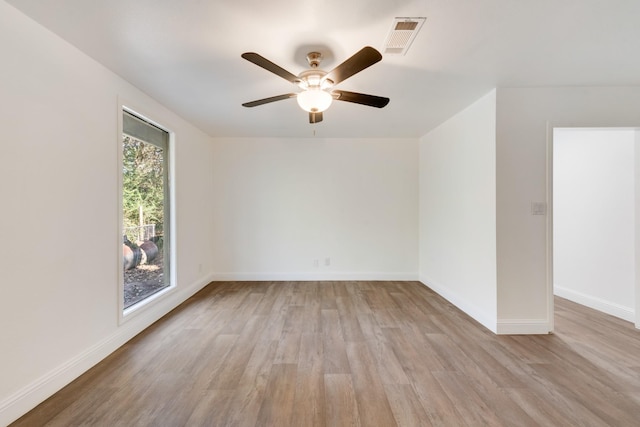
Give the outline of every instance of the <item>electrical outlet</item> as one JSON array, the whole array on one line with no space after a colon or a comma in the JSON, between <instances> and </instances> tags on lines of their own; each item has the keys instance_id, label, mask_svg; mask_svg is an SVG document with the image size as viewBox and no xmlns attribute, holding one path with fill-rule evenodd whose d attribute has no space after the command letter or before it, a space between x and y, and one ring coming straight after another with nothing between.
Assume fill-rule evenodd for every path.
<instances>
[{"instance_id":1,"label":"electrical outlet","mask_svg":"<svg viewBox=\"0 0 640 427\"><path fill-rule=\"evenodd\" d=\"M325 259L324 265L325 263L325 266L330 266L330 259L331 258L327 257Z\"/></svg>"},{"instance_id":2,"label":"electrical outlet","mask_svg":"<svg viewBox=\"0 0 640 427\"><path fill-rule=\"evenodd\" d=\"M315 268L318 268L319 266L319 260L317 259L315 259L313 263Z\"/></svg>"}]
</instances>

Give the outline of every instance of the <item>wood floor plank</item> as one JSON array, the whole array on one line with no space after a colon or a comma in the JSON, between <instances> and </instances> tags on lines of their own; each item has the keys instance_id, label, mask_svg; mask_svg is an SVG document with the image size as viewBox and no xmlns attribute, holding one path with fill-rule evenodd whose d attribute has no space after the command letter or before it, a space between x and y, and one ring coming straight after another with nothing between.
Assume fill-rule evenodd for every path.
<instances>
[{"instance_id":1,"label":"wood floor plank","mask_svg":"<svg viewBox=\"0 0 640 427\"><path fill-rule=\"evenodd\" d=\"M415 391L424 410L428 417L425 423L429 423L434 426L447 427L454 423L461 427L467 426L457 408L463 403L459 401L448 397L432 373L427 368L416 371L412 371L408 373L412 387Z\"/></svg>"},{"instance_id":2,"label":"wood floor plank","mask_svg":"<svg viewBox=\"0 0 640 427\"><path fill-rule=\"evenodd\" d=\"M635 358L622 356L613 349L603 349L604 345L596 347L568 339L569 344L571 348L580 354L592 364L602 367L604 371L610 377L612 382L609 386L618 389L626 392L640 392L640 383L629 379L640 379L637 365L639 362L640 357L636 356ZM607 383L606 377L601 377Z\"/></svg>"},{"instance_id":3,"label":"wood floor plank","mask_svg":"<svg viewBox=\"0 0 640 427\"><path fill-rule=\"evenodd\" d=\"M397 425L383 387L375 361L371 355L366 343L356 342L351 342L347 344L347 353L349 360L356 399L358 406L358 411L363 426L373 426L378 425L383 426L392 427Z\"/></svg>"},{"instance_id":4,"label":"wood floor plank","mask_svg":"<svg viewBox=\"0 0 640 427\"><path fill-rule=\"evenodd\" d=\"M433 426L425 412L413 388L408 384L385 384L384 388L396 422L399 427L408 427L419 426L426 427Z\"/></svg>"},{"instance_id":5,"label":"wood floor plank","mask_svg":"<svg viewBox=\"0 0 640 427\"><path fill-rule=\"evenodd\" d=\"M355 311L358 316L361 314L372 314L372 310L368 303L366 299L365 293L363 292L362 285L363 282L351 282L349 286L347 286L352 304Z\"/></svg>"},{"instance_id":6,"label":"wood floor plank","mask_svg":"<svg viewBox=\"0 0 640 427\"><path fill-rule=\"evenodd\" d=\"M616 394L615 390L600 382L588 373L583 371L572 364L560 363L535 365L537 373L549 379L553 378L553 382L563 389L564 393L587 408L604 422L610 425L632 425L640 420L640 409L633 401L622 394L617 395L614 404L610 398Z\"/></svg>"},{"instance_id":7,"label":"wood floor plank","mask_svg":"<svg viewBox=\"0 0 640 427\"><path fill-rule=\"evenodd\" d=\"M292 425L298 427L321 427L326 425L325 403L324 383L323 348L322 335L318 333L303 333L301 337L296 386L294 408L292 418Z\"/></svg>"},{"instance_id":8,"label":"wood floor plank","mask_svg":"<svg viewBox=\"0 0 640 427\"><path fill-rule=\"evenodd\" d=\"M604 425L601 419L591 412L590 408L585 406L569 393L560 384L549 378L539 373L534 364L528 365L524 368L528 371L529 380L526 391L531 393L534 397L531 401L541 401L545 403L539 407L545 407L544 413L554 413L561 412L564 417L571 420L567 425L592 426L602 426ZM521 399L516 398L515 401L520 407L528 413L530 413L530 403L522 405ZM549 425L554 425L554 416L551 419L543 418ZM505 389L507 394L511 394L511 390Z\"/></svg>"},{"instance_id":9,"label":"wood floor plank","mask_svg":"<svg viewBox=\"0 0 640 427\"><path fill-rule=\"evenodd\" d=\"M411 327L418 328L423 333L443 333L432 321L425 307L419 307L409 294L399 292L391 293L391 296L397 304L398 306L402 307L403 318L405 321L402 327Z\"/></svg>"},{"instance_id":10,"label":"wood floor plank","mask_svg":"<svg viewBox=\"0 0 640 427\"><path fill-rule=\"evenodd\" d=\"M258 305L257 305L253 314L258 315L269 315L273 310L277 300L280 295L277 282L262 282L262 290L264 294Z\"/></svg>"},{"instance_id":11,"label":"wood floor plank","mask_svg":"<svg viewBox=\"0 0 640 427\"><path fill-rule=\"evenodd\" d=\"M504 425L500 420L497 414L493 413L488 407L486 403L483 399L476 391L469 387L464 375L458 372L437 372L433 374L442 388L451 400L465 403L462 405L456 405L457 412L462 415L462 421L465 425L474 426L497 426Z\"/></svg>"},{"instance_id":12,"label":"wood floor plank","mask_svg":"<svg viewBox=\"0 0 640 427\"><path fill-rule=\"evenodd\" d=\"M270 425L303 427L340 426L512 426L637 426L640 419L640 333L632 324L556 297L555 334L535 336L496 336L431 290L418 282L345 281L341 282L214 282L13 424L17 427L64 426L225 426L246 427Z\"/></svg>"},{"instance_id":13,"label":"wood floor plank","mask_svg":"<svg viewBox=\"0 0 640 427\"><path fill-rule=\"evenodd\" d=\"M251 316L244 329L239 336L229 354L225 359L225 363L214 374L207 388L210 389L232 389L236 387L238 381L245 369L258 339L259 334L265 327L263 316Z\"/></svg>"},{"instance_id":14,"label":"wood floor plank","mask_svg":"<svg viewBox=\"0 0 640 427\"><path fill-rule=\"evenodd\" d=\"M278 345L278 341L261 339L257 341L250 358L242 375L238 380L235 389L232 390L232 395L226 408L214 408L218 411L224 411L224 422L219 424L231 427L236 427L251 426L255 425L265 395L268 391L267 388L276 352Z\"/></svg>"},{"instance_id":15,"label":"wood floor plank","mask_svg":"<svg viewBox=\"0 0 640 427\"><path fill-rule=\"evenodd\" d=\"M197 390L210 390L209 385L215 382L216 376L225 367L227 358L230 357L230 353L234 347L238 337L237 335L229 335L219 334L212 343L208 351L200 353L200 362L194 366L191 377L193 382L192 387ZM152 364L151 360L149 363Z\"/></svg>"},{"instance_id":16,"label":"wood floor plank","mask_svg":"<svg viewBox=\"0 0 640 427\"><path fill-rule=\"evenodd\" d=\"M297 364L273 364L267 387L268 393L265 394L257 419L256 425L268 427L286 427L290 425L292 417L295 392L296 386L297 368Z\"/></svg>"},{"instance_id":17,"label":"wood floor plank","mask_svg":"<svg viewBox=\"0 0 640 427\"><path fill-rule=\"evenodd\" d=\"M454 369L459 372L463 372L479 380L488 379L500 387L511 387L515 388L523 386L523 382L502 364L497 361L490 352L485 350L484 345L488 340L494 338L487 335L484 330L477 328L471 328L462 323L456 322L442 322L439 326L443 331L445 335L455 342L459 351L452 353L458 357L450 358L450 361L456 363Z\"/></svg>"},{"instance_id":18,"label":"wood floor plank","mask_svg":"<svg viewBox=\"0 0 640 427\"><path fill-rule=\"evenodd\" d=\"M323 345L325 349L330 349L330 351L324 351L324 374L339 373L351 373L346 351L346 344L342 332L339 315L337 309L323 310L322 311L322 327Z\"/></svg>"},{"instance_id":19,"label":"wood floor plank","mask_svg":"<svg viewBox=\"0 0 640 427\"><path fill-rule=\"evenodd\" d=\"M292 331L290 332L283 332L279 341L278 347L274 361L275 364L294 364L298 363L301 337L302 336L301 332Z\"/></svg>"},{"instance_id":20,"label":"wood floor plank","mask_svg":"<svg viewBox=\"0 0 640 427\"><path fill-rule=\"evenodd\" d=\"M320 295L320 286L323 285L319 282L310 282L305 290L305 300L304 305L302 308L303 317L296 326L302 333L321 333L322 329L322 320L321 313L322 305Z\"/></svg>"},{"instance_id":21,"label":"wood floor plank","mask_svg":"<svg viewBox=\"0 0 640 427\"><path fill-rule=\"evenodd\" d=\"M543 398L538 394L528 389L516 389L508 388L504 390L505 394L517 404L521 408L534 420L546 420L548 425L561 426L586 425L580 424L578 419L571 417L569 411L551 403L547 398Z\"/></svg>"},{"instance_id":22,"label":"wood floor plank","mask_svg":"<svg viewBox=\"0 0 640 427\"><path fill-rule=\"evenodd\" d=\"M337 309L336 302L337 297L335 293L335 289L332 282L324 282L320 289L321 309L325 310L326 309Z\"/></svg>"},{"instance_id":23,"label":"wood floor plank","mask_svg":"<svg viewBox=\"0 0 640 427\"><path fill-rule=\"evenodd\" d=\"M383 331L386 341L393 352L395 359L391 358L392 363L397 360L405 374L420 371L445 371L445 367L440 361L435 352L428 343L426 336L420 337L413 335L406 335L401 328L385 328ZM387 363L387 358L382 358L379 363Z\"/></svg>"},{"instance_id":24,"label":"wood floor plank","mask_svg":"<svg viewBox=\"0 0 640 427\"><path fill-rule=\"evenodd\" d=\"M383 384L410 384L402 363L399 358L399 352L394 342L387 340L368 340L366 344L375 363L380 379ZM401 333L398 328L389 334L399 336ZM383 334L392 330L388 329L382 330Z\"/></svg>"},{"instance_id":25,"label":"wood floor plank","mask_svg":"<svg viewBox=\"0 0 640 427\"><path fill-rule=\"evenodd\" d=\"M364 337L358 320L355 306L351 297L336 297L336 304L339 315L343 336L346 341L363 341Z\"/></svg>"},{"instance_id":26,"label":"wood floor plank","mask_svg":"<svg viewBox=\"0 0 640 427\"><path fill-rule=\"evenodd\" d=\"M324 377L325 391L326 407L325 411L326 415L326 427L359 427L363 425L361 423L353 385L351 375L347 374L326 374Z\"/></svg>"},{"instance_id":27,"label":"wood floor plank","mask_svg":"<svg viewBox=\"0 0 640 427\"><path fill-rule=\"evenodd\" d=\"M197 404L186 421L184 425L191 426L212 426L225 425L228 419L227 414L227 410L230 403L234 396L234 392L230 390L204 390L200 396L196 396L196 400Z\"/></svg>"}]
</instances>

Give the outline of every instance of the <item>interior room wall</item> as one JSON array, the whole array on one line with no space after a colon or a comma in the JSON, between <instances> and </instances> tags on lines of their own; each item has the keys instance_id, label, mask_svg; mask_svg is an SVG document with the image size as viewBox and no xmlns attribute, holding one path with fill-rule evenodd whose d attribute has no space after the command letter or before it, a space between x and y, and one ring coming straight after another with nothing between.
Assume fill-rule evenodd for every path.
<instances>
[{"instance_id":1,"label":"interior room wall","mask_svg":"<svg viewBox=\"0 0 640 427\"><path fill-rule=\"evenodd\" d=\"M554 129L553 138L553 260L554 294L629 321L635 321L634 292L635 282L635 129L586 129Z\"/></svg>"},{"instance_id":2,"label":"interior room wall","mask_svg":"<svg viewBox=\"0 0 640 427\"><path fill-rule=\"evenodd\" d=\"M634 280L635 306L635 326L640 329L640 275L637 266L640 266L640 148L640 130L636 129L634 136L634 161L635 194L634 213L635 211L634 227L635 231L634 236L635 237L634 244L635 253L634 257L636 269L636 272Z\"/></svg>"},{"instance_id":3,"label":"interior room wall","mask_svg":"<svg viewBox=\"0 0 640 427\"><path fill-rule=\"evenodd\" d=\"M491 92L420 139L420 280L452 302L491 330L496 331L497 305L496 250L496 159L495 155L496 131L496 91Z\"/></svg>"},{"instance_id":4,"label":"interior room wall","mask_svg":"<svg viewBox=\"0 0 640 427\"><path fill-rule=\"evenodd\" d=\"M0 425L8 424L103 358L207 283L213 271L211 236L211 202L208 196L212 183L210 138L111 72L5 3L0 1L0 51L3 55L0 70L0 119L3 134L0 146L0 237L0 324L2 340L0 354ZM119 133L118 122L120 99L175 132L176 242L180 255L177 260L177 289L166 298L119 326L118 266L122 264L122 246L118 222Z\"/></svg>"},{"instance_id":5,"label":"interior room wall","mask_svg":"<svg viewBox=\"0 0 640 427\"><path fill-rule=\"evenodd\" d=\"M551 130L555 127L636 127L640 124L640 87L566 87L562 88L498 88L497 93L497 199L498 327L499 333L544 333L553 329L553 295L551 283L551 225L548 215L532 215L531 202L541 202L549 204L551 195Z\"/></svg>"},{"instance_id":6,"label":"interior room wall","mask_svg":"<svg viewBox=\"0 0 640 427\"><path fill-rule=\"evenodd\" d=\"M342 139L302 138L277 139L265 138L238 139L215 139L213 198L216 202L214 211L216 278L224 280L338 280L343 279L382 280L417 280L418 226L418 139Z\"/></svg>"}]
</instances>

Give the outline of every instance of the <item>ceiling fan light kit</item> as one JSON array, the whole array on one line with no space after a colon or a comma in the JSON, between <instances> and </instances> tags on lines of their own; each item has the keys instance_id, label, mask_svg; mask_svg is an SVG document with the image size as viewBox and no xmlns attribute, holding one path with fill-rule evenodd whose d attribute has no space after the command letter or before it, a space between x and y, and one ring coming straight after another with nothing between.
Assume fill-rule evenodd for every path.
<instances>
[{"instance_id":1,"label":"ceiling fan light kit","mask_svg":"<svg viewBox=\"0 0 640 427\"><path fill-rule=\"evenodd\" d=\"M297 95L297 102L302 109L308 112L323 112L331 105L333 98L331 94L324 90L317 88L309 89L302 92Z\"/></svg>"},{"instance_id":2,"label":"ceiling fan light kit","mask_svg":"<svg viewBox=\"0 0 640 427\"><path fill-rule=\"evenodd\" d=\"M322 60L322 55L318 52L311 52L306 56L310 69L303 71L297 76L293 74L254 52L247 52L240 55L245 59L285 79L298 86L303 92L284 94L241 104L246 107L253 107L277 101L295 97L300 107L309 113L309 123L317 123L323 120L322 112L328 109L334 99L379 108L388 105L389 99L377 96L338 90L333 90L334 86L361 71L380 61L383 57L378 51L368 45L328 73L318 68Z\"/></svg>"},{"instance_id":3,"label":"ceiling fan light kit","mask_svg":"<svg viewBox=\"0 0 640 427\"><path fill-rule=\"evenodd\" d=\"M310 52L307 56L307 61L312 69L301 72L298 76L301 82L298 85L303 91L297 94L297 101L299 106L304 110L310 113L316 113L325 111L331 104L333 100L332 96L328 91L333 87L333 83L330 79L325 79L326 72L317 68L322 60L322 55L318 52Z\"/></svg>"}]
</instances>

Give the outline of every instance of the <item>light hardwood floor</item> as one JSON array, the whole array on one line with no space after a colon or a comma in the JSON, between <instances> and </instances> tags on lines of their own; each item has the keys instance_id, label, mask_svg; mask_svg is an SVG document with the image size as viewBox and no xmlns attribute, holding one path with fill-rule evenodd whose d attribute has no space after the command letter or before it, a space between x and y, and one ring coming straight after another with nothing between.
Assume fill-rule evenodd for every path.
<instances>
[{"instance_id":1,"label":"light hardwood floor","mask_svg":"<svg viewBox=\"0 0 640 427\"><path fill-rule=\"evenodd\" d=\"M364 426L640 426L640 333L632 324L556 298L556 334L540 336L495 336L426 287L416 282L238 282L211 284L58 393L16 422L14 426Z\"/></svg>"}]
</instances>

